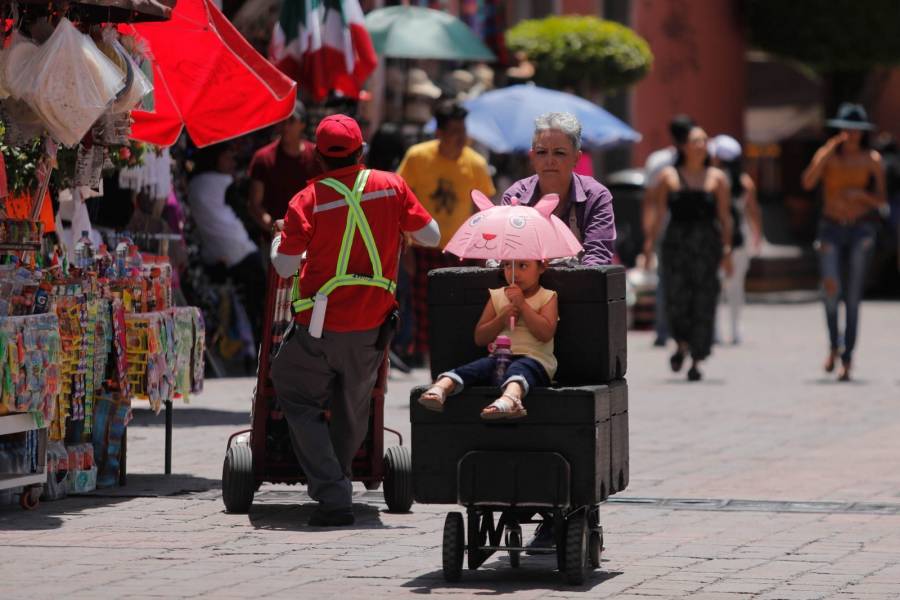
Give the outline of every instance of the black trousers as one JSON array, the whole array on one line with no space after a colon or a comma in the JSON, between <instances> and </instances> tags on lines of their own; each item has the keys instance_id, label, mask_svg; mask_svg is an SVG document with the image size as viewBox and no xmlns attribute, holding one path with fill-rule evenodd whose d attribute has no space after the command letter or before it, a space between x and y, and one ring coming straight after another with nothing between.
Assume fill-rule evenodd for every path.
<instances>
[{"instance_id":1,"label":"black trousers","mask_svg":"<svg viewBox=\"0 0 900 600\"><path fill-rule=\"evenodd\" d=\"M266 290L266 278L261 255L257 250L247 256L240 262L228 269L227 273L236 286L238 296L248 315L256 344L260 344L262 339L262 322L264 317Z\"/></svg>"}]
</instances>

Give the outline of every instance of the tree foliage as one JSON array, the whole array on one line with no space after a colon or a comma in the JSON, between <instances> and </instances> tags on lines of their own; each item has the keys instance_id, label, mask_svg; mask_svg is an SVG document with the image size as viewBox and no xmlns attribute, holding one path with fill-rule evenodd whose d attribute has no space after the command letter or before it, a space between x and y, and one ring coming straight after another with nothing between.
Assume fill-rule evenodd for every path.
<instances>
[{"instance_id":1,"label":"tree foliage","mask_svg":"<svg viewBox=\"0 0 900 600\"><path fill-rule=\"evenodd\" d=\"M747 19L751 43L776 55L801 61L821 71L846 71L900 63L900 0L746 0Z\"/></svg>"},{"instance_id":2,"label":"tree foliage","mask_svg":"<svg viewBox=\"0 0 900 600\"><path fill-rule=\"evenodd\" d=\"M630 85L640 80L649 72L653 58L648 43L631 29L617 23L587 16L556 16L543 19L522 21L506 32L506 44L511 51L524 51L536 69L535 79L538 84L555 89L566 87L579 88L584 85L605 91Z\"/></svg>"}]
</instances>

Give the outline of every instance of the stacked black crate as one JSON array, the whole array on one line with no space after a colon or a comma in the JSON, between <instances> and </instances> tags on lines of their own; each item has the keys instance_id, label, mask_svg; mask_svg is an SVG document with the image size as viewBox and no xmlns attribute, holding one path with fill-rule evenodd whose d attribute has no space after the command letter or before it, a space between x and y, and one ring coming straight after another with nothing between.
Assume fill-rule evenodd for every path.
<instances>
[{"instance_id":1,"label":"stacked black crate","mask_svg":"<svg viewBox=\"0 0 900 600\"><path fill-rule=\"evenodd\" d=\"M555 339L555 352L559 365L553 387L532 389L525 402L529 414L522 419L485 422L479 418L480 410L500 394L495 387L470 387L449 400L443 413L434 413L423 408L415 401L424 388L413 389L411 396L413 474L416 501L426 503L456 503L460 500L459 463L471 451L512 452L559 452L572 467L572 505L596 504L628 486L628 392L624 377L627 366L625 289L625 272L621 266L601 267L561 267L549 269L542 277L543 286L558 291L560 319ZM505 286L500 269L466 267L431 271L429 278L429 303L432 377L486 355L488 350L475 346L472 332L488 298L488 289ZM510 468L520 468L518 460Z\"/></svg>"}]
</instances>

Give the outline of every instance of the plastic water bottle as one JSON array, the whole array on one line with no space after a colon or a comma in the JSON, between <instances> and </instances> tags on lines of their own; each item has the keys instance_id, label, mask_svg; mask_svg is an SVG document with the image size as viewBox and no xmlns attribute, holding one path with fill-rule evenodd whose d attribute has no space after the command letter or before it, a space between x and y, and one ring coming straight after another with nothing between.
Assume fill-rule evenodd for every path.
<instances>
[{"instance_id":1,"label":"plastic water bottle","mask_svg":"<svg viewBox=\"0 0 900 600\"><path fill-rule=\"evenodd\" d=\"M506 377L506 372L512 358L511 341L509 337L500 334L495 340L493 348L492 355L496 360L495 364L494 381L495 385L501 385Z\"/></svg>"},{"instance_id":2,"label":"plastic water bottle","mask_svg":"<svg viewBox=\"0 0 900 600\"><path fill-rule=\"evenodd\" d=\"M113 259L105 243L101 243L96 254L96 258L98 273L98 277L102 279L111 277L111 272L113 269Z\"/></svg>"},{"instance_id":3,"label":"plastic water bottle","mask_svg":"<svg viewBox=\"0 0 900 600\"><path fill-rule=\"evenodd\" d=\"M142 275L143 267L143 260L138 248L136 245L131 245L128 250L128 254L127 265L130 277L139 277Z\"/></svg>"},{"instance_id":4,"label":"plastic water bottle","mask_svg":"<svg viewBox=\"0 0 900 600\"><path fill-rule=\"evenodd\" d=\"M76 242L75 246L76 266L81 269L86 270L93 267L93 251L91 242L88 231L81 231L81 238Z\"/></svg>"},{"instance_id":5,"label":"plastic water bottle","mask_svg":"<svg viewBox=\"0 0 900 600\"><path fill-rule=\"evenodd\" d=\"M116 278L122 278L127 277L127 265L128 251L130 243L127 239L123 239L116 245L115 252L115 267L114 269Z\"/></svg>"}]
</instances>

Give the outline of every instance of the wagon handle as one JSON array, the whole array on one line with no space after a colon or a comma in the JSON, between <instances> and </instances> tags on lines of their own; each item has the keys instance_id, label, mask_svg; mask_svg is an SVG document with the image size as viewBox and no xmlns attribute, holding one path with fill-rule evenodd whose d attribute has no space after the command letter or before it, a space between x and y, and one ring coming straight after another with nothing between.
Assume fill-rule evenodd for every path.
<instances>
[{"instance_id":1,"label":"wagon handle","mask_svg":"<svg viewBox=\"0 0 900 600\"><path fill-rule=\"evenodd\" d=\"M396 430L387 427L383 427L384 431L386 431L390 432L394 434L398 437L399 441L399 445L402 446L403 444L403 438L401 434Z\"/></svg>"}]
</instances>

